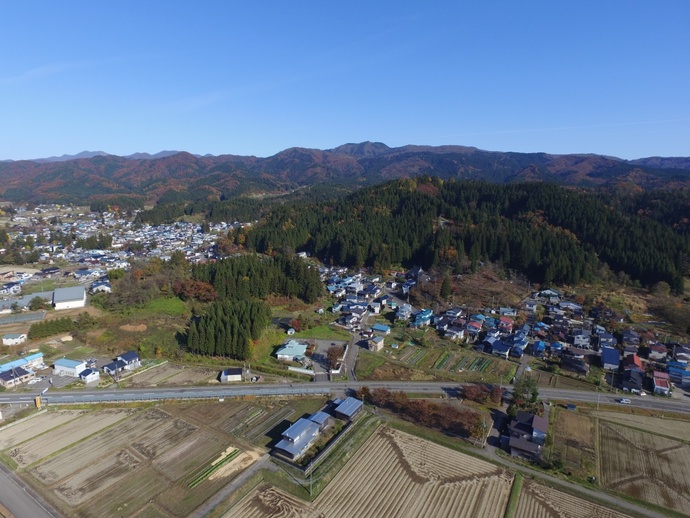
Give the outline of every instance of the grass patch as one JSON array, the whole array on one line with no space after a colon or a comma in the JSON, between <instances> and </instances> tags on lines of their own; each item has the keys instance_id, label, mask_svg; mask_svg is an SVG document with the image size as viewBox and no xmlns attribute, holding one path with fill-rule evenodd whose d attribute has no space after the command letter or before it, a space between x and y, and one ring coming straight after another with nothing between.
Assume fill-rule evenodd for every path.
<instances>
[{"instance_id":1,"label":"grass patch","mask_svg":"<svg viewBox=\"0 0 690 518\"><path fill-rule=\"evenodd\" d=\"M320 326L295 333L294 338L299 339L309 339L332 340L350 340L350 334L340 329L325 325Z\"/></svg>"},{"instance_id":2,"label":"grass patch","mask_svg":"<svg viewBox=\"0 0 690 518\"><path fill-rule=\"evenodd\" d=\"M374 370L382 365L386 362L385 358L379 355L365 351L360 351L357 357L355 368L355 373L358 379L370 377Z\"/></svg>"},{"instance_id":3,"label":"grass patch","mask_svg":"<svg viewBox=\"0 0 690 518\"><path fill-rule=\"evenodd\" d=\"M173 317L183 316L187 311L186 305L178 298L157 298L148 302L136 310L137 315L143 317L161 315Z\"/></svg>"},{"instance_id":4,"label":"grass patch","mask_svg":"<svg viewBox=\"0 0 690 518\"><path fill-rule=\"evenodd\" d=\"M515 476L513 482L510 495L508 504L505 511L504 518L513 518L516 512L519 503L523 480L522 474L518 472Z\"/></svg>"}]
</instances>

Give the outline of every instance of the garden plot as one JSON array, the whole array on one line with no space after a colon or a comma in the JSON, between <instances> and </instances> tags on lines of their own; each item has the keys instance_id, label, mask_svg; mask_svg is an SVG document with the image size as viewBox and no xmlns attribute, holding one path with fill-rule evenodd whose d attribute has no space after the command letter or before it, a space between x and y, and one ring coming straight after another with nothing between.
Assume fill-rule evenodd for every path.
<instances>
[{"instance_id":1,"label":"garden plot","mask_svg":"<svg viewBox=\"0 0 690 518\"><path fill-rule=\"evenodd\" d=\"M116 410L105 410L87 414L71 421L64 425L53 429L48 433L34 438L9 451L9 456L21 467L25 467L83 440L88 437L124 419L131 414L133 410L118 409Z\"/></svg>"},{"instance_id":2,"label":"garden plot","mask_svg":"<svg viewBox=\"0 0 690 518\"><path fill-rule=\"evenodd\" d=\"M169 482L149 467L140 467L118 480L115 484L111 484L106 490L96 494L94 498L85 501L79 509L78 515L96 518L124 516L161 516L171 516L171 512L155 512L151 514L136 514L141 509L150 505L153 509L156 497L168 486Z\"/></svg>"},{"instance_id":3,"label":"garden plot","mask_svg":"<svg viewBox=\"0 0 690 518\"><path fill-rule=\"evenodd\" d=\"M185 385L210 382L216 380L219 373L219 370L204 368L187 368L182 371L177 373L166 379L160 384L169 385Z\"/></svg>"},{"instance_id":4,"label":"garden plot","mask_svg":"<svg viewBox=\"0 0 690 518\"><path fill-rule=\"evenodd\" d=\"M20 422L3 427L0 431L0 450L5 450L15 445L33 438L81 416L85 414L85 411L67 410L61 410L59 411L46 411L40 414L35 415Z\"/></svg>"},{"instance_id":5,"label":"garden plot","mask_svg":"<svg viewBox=\"0 0 690 518\"><path fill-rule=\"evenodd\" d=\"M391 516L416 518L420 516L449 517L464 516L503 517L511 489L512 475L488 463L405 433L381 427L365 444L317 498L313 503L303 502L277 489L267 486L260 487L248 495L226 514L226 518L237 517L260 518L268 515L341 518L358 518L364 516Z\"/></svg>"},{"instance_id":6,"label":"garden plot","mask_svg":"<svg viewBox=\"0 0 690 518\"><path fill-rule=\"evenodd\" d=\"M600 421L600 461L602 481L604 486L663 507L690 514L690 445L660 436L614 424Z\"/></svg>"},{"instance_id":7,"label":"garden plot","mask_svg":"<svg viewBox=\"0 0 690 518\"><path fill-rule=\"evenodd\" d=\"M153 459L165 451L183 441L199 428L181 419L172 419L164 421L161 425L138 437L131 445L133 449L146 458Z\"/></svg>"},{"instance_id":8,"label":"garden plot","mask_svg":"<svg viewBox=\"0 0 690 518\"><path fill-rule=\"evenodd\" d=\"M492 362L492 359L483 357L468 356L460 357L452 367L452 370L458 372L468 371L473 372L485 372L490 366Z\"/></svg>"},{"instance_id":9,"label":"garden plot","mask_svg":"<svg viewBox=\"0 0 690 518\"><path fill-rule=\"evenodd\" d=\"M524 480L517 509L514 518L552 518L556 517L569 518L627 518L629 516L588 501L554 489L536 483L530 480Z\"/></svg>"},{"instance_id":10,"label":"garden plot","mask_svg":"<svg viewBox=\"0 0 690 518\"><path fill-rule=\"evenodd\" d=\"M594 422L589 415L557 408L555 412L554 431L555 436L550 454L551 461L558 459L563 461L566 470L582 478L597 475Z\"/></svg>"}]
</instances>

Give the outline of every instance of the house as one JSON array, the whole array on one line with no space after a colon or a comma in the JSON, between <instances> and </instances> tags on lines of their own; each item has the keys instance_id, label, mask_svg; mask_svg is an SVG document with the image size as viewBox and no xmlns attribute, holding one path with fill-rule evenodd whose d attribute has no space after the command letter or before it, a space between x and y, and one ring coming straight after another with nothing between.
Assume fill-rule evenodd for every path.
<instances>
[{"instance_id":1,"label":"house","mask_svg":"<svg viewBox=\"0 0 690 518\"><path fill-rule=\"evenodd\" d=\"M600 348L607 347L613 347L616 345L616 341L613 335L605 332L598 335Z\"/></svg>"},{"instance_id":2,"label":"house","mask_svg":"<svg viewBox=\"0 0 690 518\"><path fill-rule=\"evenodd\" d=\"M0 365L0 373L8 371L16 368L21 367L26 370L44 368L43 357L43 353L35 353L16 360L11 361Z\"/></svg>"},{"instance_id":3,"label":"house","mask_svg":"<svg viewBox=\"0 0 690 518\"><path fill-rule=\"evenodd\" d=\"M118 356L116 360L125 362L124 370L135 370L141 366L140 358L137 352L133 351L129 351Z\"/></svg>"},{"instance_id":4,"label":"house","mask_svg":"<svg viewBox=\"0 0 690 518\"><path fill-rule=\"evenodd\" d=\"M653 380L654 394L666 396L670 396L670 383L669 374L664 372L654 371L653 376Z\"/></svg>"},{"instance_id":5,"label":"house","mask_svg":"<svg viewBox=\"0 0 690 518\"><path fill-rule=\"evenodd\" d=\"M601 349L601 359L602 367L606 370L618 370L620 363L620 356L619 352L616 348L610 347L605 347Z\"/></svg>"},{"instance_id":6,"label":"house","mask_svg":"<svg viewBox=\"0 0 690 518\"><path fill-rule=\"evenodd\" d=\"M78 377L83 381L87 383L98 381L100 378L100 372L96 369L86 369L80 372Z\"/></svg>"},{"instance_id":7,"label":"house","mask_svg":"<svg viewBox=\"0 0 690 518\"><path fill-rule=\"evenodd\" d=\"M380 334L386 336L390 334L391 330L389 326L377 323L371 328L374 333Z\"/></svg>"},{"instance_id":8,"label":"house","mask_svg":"<svg viewBox=\"0 0 690 518\"><path fill-rule=\"evenodd\" d=\"M220 374L220 382L223 383L242 381L242 376L243 372L242 368L230 368L223 370Z\"/></svg>"},{"instance_id":9,"label":"house","mask_svg":"<svg viewBox=\"0 0 690 518\"><path fill-rule=\"evenodd\" d=\"M489 352L493 355L501 357L507 360L511 347L510 345L500 340L496 340L490 347L491 351Z\"/></svg>"},{"instance_id":10,"label":"house","mask_svg":"<svg viewBox=\"0 0 690 518\"><path fill-rule=\"evenodd\" d=\"M589 373L589 365L581 358L575 356L563 354L561 362L561 366L562 368L579 374L586 375Z\"/></svg>"},{"instance_id":11,"label":"house","mask_svg":"<svg viewBox=\"0 0 690 518\"><path fill-rule=\"evenodd\" d=\"M514 437L520 437L534 443L543 445L546 439L548 427L548 423L545 418L528 412L519 411L514 419L510 422L509 429L510 435Z\"/></svg>"},{"instance_id":12,"label":"house","mask_svg":"<svg viewBox=\"0 0 690 518\"><path fill-rule=\"evenodd\" d=\"M464 331L461 327L450 325L445 329L444 336L449 339L456 341L457 340L461 340L464 336Z\"/></svg>"},{"instance_id":13,"label":"house","mask_svg":"<svg viewBox=\"0 0 690 518\"><path fill-rule=\"evenodd\" d=\"M53 293L52 304L56 310L71 309L84 307L86 303L86 292L84 286L73 286L75 287L63 288L57 288Z\"/></svg>"},{"instance_id":14,"label":"house","mask_svg":"<svg viewBox=\"0 0 690 518\"><path fill-rule=\"evenodd\" d=\"M54 361L54 374L60 376L66 376L71 377L78 378L80 373L86 370L86 362L82 361L72 360L70 359L62 358Z\"/></svg>"},{"instance_id":15,"label":"house","mask_svg":"<svg viewBox=\"0 0 690 518\"><path fill-rule=\"evenodd\" d=\"M16 367L6 371L0 372L0 385L6 388L13 388L32 379L34 376L33 372L27 370L21 367Z\"/></svg>"},{"instance_id":16,"label":"house","mask_svg":"<svg viewBox=\"0 0 690 518\"><path fill-rule=\"evenodd\" d=\"M637 354L631 354L623 358L623 371L629 371L634 370L643 373L645 372L640 358Z\"/></svg>"},{"instance_id":17,"label":"house","mask_svg":"<svg viewBox=\"0 0 690 518\"><path fill-rule=\"evenodd\" d=\"M381 336L375 336L369 340L368 345L368 349L371 351L377 352L383 350L384 344L384 338Z\"/></svg>"},{"instance_id":18,"label":"house","mask_svg":"<svg viewBox=\"0 0 690 518\"><path fill-rule=\"evenodd\" d=\"M513 320L509 317L505 316L501 316L499 319L498 326L499 331L503 332L504 333L511 333L513 328Z\"/></svg>"},{"instance_id":19,"label":"house","mask_svg":"<svg viewBox=\"0 0 690 518\"><path fill-rule=\"evenodd\" d=\"M591 345L591 331L586 329L577 329L573 331L573 344L575 347L589 349Z\"/></svg>"},{"instance_id":20,"label":"house","mask_svg":"<svg viewBox=\"0 0 690 518\"><path fill-rule=\"evenodd\" d=\"M9 333L2 336L2 346L15 346L25 342L27 339L27 335L23 333Z\"/></svg>"},{"instance_id":21,"label":"house","mask_svg":"<svg viewBox=\"0 0 690 518\"><path fill-rule=\"evenodd\" d=\"M640 335L632 329L626 329L622 334L623 345L630 345L639 346L640 340Z\"/></svg>"},{"instance_id":22,"label":"house","mask_svg":"<svg viewBox=\"0 0 690 518\"><path fill-rule=\"evenodd\" d=\"M363 410L363 402L357 399L352 397L348 397L343 401L338 404L335 408L335 413L337 417L344 420L351 421Z\"/></svg>"},{"instance_id":23,"label":"house","mask_svg":"<svg viewBox=\"0 0 690 518\"><path fill-rule=\"evenodd\" d=\"M299 342L295 340L290 340L281 346L275 353L278 360L285 361L294 361L299 362L305 359L307 344Z\"/></svg>"},{"instance_id":24,"label":"house","mask_svg":"<svg viewBox=\"0 0 690 518\"><path fill-rule=\"evenodd\" d=\"M529 300L525 302L525 309L528 313L532 314L536 313L538 306L539 305L537 301L531 300Z\"/></svg>"},{"instance_id":25,"label":"house","mask_svg":"<svg viewBox=\"0 0 690 518\"><path fill-rule=\"evenodd\" d=\"M668 350L666 346L661 344L654 344L649 346L649 359L659 361L667 358L668 354Z\"/></svg>"},{"instance_id":26,"label":"house","mask_svg":"<svg viewBox=\"0 0 690 518\"><path fill-rule=\"evenodd\" d=\"M124 370L125 370L126 363L121 360L116 360L112 362L103 366L102 368L103 372L110 375L114 375Z\"/></svg>"},{"instance_id":27,"label":"house","mask_svg":"<svg viewBox=\"0 0 690 518\"><path fill-rule=\"evenodd\" d=\"M320 435L320 425L310 419L300 418L283 432L281 440L276 444L275 448L282 454L294 460L302 456Z\"/></svg>"},{"instance_id":28,"label":"house","mask_svg":"<svg viewBox=\"0 0 690 518\"><path fill-rule=\"evenodd\" d=\"M564 295L560 291L555 289L549 288L539 292L539 296L547 300L551 303L558 303Z\"/></svg>"},{"instance_id":29,"label":"house","mask_svg":"<svg viewBox=\"0 0 690 518\"><path fill-rule=\"evenodd\" d=\"M516 316L516 311L514 308L504 307L500 307L499 310L499 315L504 316Z\"/></svg>"},{"instance_id":30,"label":"house","mask_svg":"<svg viewBox=\"0 0 690 518\"><path fill-rule=\"evenodd\" d=\"M644 377L643 373L636 370L630 370L623 373L621 383L621 387L624 391L629 392L638 393L642 391L643 385Z\"/></svg>"},{"instance_id":31,"label":"house","mask_svg":"<svg viewBox=\"0 0 690 518\"><path fill-rule=\"evenodd\" d=\"M511 437L509 439L508 446L511 456L534 460L540 458L542 446L519 437Z\"/></svg>"},{"instance_id":32,"label":"house","mask_svg":"<svg viewBox=\"0 0 690 518\"><path fill-rule=\"evenodd\" d=\"M454 307L446 311L446 316L447 316L454 319L460 317L464 314L464 310L462 308L458 307Z\"/></svg>"},{"instance_id":33,"label":"house","mask_svg":"<svg viewBox=\"0 0 690 518\"><path fill-rule=\"evenodd\" d=\"M636 355L638 352L638 346L634 345L625 345L623 348L623 357L626 357L632 355Z\"/></svg>"}]
</instances>

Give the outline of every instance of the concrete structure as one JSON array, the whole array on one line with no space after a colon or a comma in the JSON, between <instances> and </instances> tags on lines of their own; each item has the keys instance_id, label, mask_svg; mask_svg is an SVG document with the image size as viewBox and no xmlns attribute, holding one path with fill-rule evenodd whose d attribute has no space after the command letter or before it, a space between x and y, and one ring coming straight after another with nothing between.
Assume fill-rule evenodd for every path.
<instances>
[{"instance_id":1,"label":"concrete structure","mask_svg":"<svg viewBox=\"0 0 690 518\"><path fill-rule=\"evenodd\" d=\"M62 288L58 288L53 292L52 303L55 309L58 310L71 309L84 307L86 304L86 291L84 286L74 286L76 287Z\"/></svg>"},{"instance_id":2,"label":"concrete structure","mask_svg":"<svg viewBox=\"0 0 690 518\"><path fill-rule=\"evenodd\" d=\"M9 333L2 336L2 346L15 346L25 342L27 339L27 335L22 333Z\"/></svg>"},{"instance_id":3,"label":"concrete structure","mask_svg":"<svg viewBox=\"0 0 690 518\"><path fill-rule=\"evenodd\" d=\"M80 373L86 370L86 362L62 358L54 361L54 374L60 376L79 377Z\"/></svg>"}]
</instances>

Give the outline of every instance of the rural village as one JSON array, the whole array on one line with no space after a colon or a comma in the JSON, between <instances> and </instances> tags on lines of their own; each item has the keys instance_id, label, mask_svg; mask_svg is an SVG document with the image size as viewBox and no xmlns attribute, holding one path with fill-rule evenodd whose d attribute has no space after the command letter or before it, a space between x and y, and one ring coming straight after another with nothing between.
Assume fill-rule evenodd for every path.
<instances>
[{"instance_id":1,"label":"rural village","mask_svg":"<svg viewBox=\"0 0 690 518\"><path fill-rule=\"evenodd\" d=\"M377 516L457 515L539 517L566 516L653 516L690 514L690 438L686 403L690 389L690 344L667 340L658 322L631 323L628 312L598 304L586 311L573 294L547 286L533 291L526 285L513 305L460 305L417 307L410 293L439 279L419 268L381 275L320 264L304 254L297 254L319 271L326 296L308 311L333 332L311 336L305 318L285 316L271 323L281 340L273 344L270 368L233 361L215 368L145 357L135 347L109 356L64 332L32 341L28 327L64 313L74 317L89 307L89 297L113 291L108 272L129 269L131 257L169 261L173 252L182 252L189 263L217 260L216 237L241 224L139 226L113 213L76 213L53 205L17 212L8 230L12 239L30 242L41 263L41 268L3 268L0 296L0 331L3 348L0 371L3 401L12 401L11 392L32 398L32 404L6 403L0 410L9 424L0 429L0 457L59 512L75 508L80 516L268 516L276 509L312 516L363 516L376 494ZM209 395L192 402L185 396L151 406L109 404L88 409L54 401L50 393L108 390L177 387L249 387L240 397ZM477 415L477 428L464 434L422 429L392 416L417 398L442 401ZM440 394L410 394L409 402L398 403L382 386L406 381L437 383ZM73 243L110 235L109 247L88 249L46 243L58 233L73 236ZM287 389L282 396L252 397L251 386ZM517 385L531 379L529 402L518 406ZM674 411L645 409L645 401L679 402ZM613 497L598 503L584 497L598 489ZM637 498L630 507L616 494ZM577 399L583 392L596 398Z\"/></svg>"}]
</instances>

